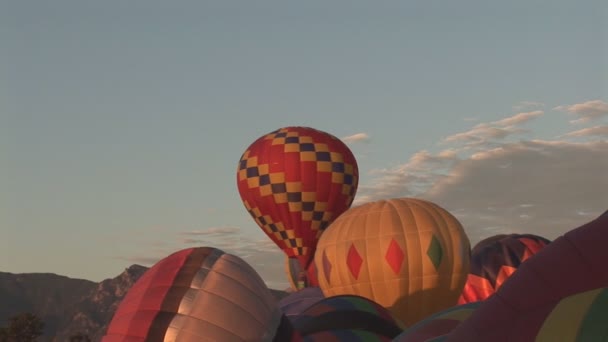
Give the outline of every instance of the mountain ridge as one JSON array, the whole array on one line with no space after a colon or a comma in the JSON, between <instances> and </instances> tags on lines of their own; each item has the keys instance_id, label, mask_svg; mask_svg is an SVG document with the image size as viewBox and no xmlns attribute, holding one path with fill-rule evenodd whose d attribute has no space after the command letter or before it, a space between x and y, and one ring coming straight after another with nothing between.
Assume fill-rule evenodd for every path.
<instances>
[{"instance_id":1,"label":"mountain ridge","mask_svg":"<svg viewBox=\"0 0 608 342\"><path fill-rule=\"evenodd\" d=\"M0 272L0 322L7 322L8 318L19 313L28 312L34 313L45 322L44 333L38 340L42 342L58 341L69 341L69 337L79 332L88 335L92 341L100 341L105 332L110 321L120 302L134 283L149 269L145 266L133 264L115 277L96 282L84 279L73 278L49 272L31 273L18 273ZM270 289L277 300L287 295L285 291Z\"/></svg>"}]
</instances>

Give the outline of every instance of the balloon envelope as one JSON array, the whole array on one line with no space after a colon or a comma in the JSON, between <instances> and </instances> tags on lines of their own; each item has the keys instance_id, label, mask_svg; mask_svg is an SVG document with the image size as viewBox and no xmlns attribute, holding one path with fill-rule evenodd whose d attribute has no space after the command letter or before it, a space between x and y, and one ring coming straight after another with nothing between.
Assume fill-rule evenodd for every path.
<instances>
[{"instance_id":1,"label":"balloon envelope","mask_svg":"<svg viewBox=\"0 0 608 342\"><path fill-rule=\"evenodd\" d=\"M354 329L346 329L342 330L338 330L324 331L304 336L302 340L304 342L392 342L391 338L382 335L376 334L372 332Z\"/></svg>"},{"instance_id":2,"label":"balloon envelope","mask_svg":"<svg viewBox=\"0 0 608 342\"><path fill-rule=\"evenodd\" d=\"M453 307L435 314L427 318L408 328L402 333L394 339L394 342L425 342L448 334L454 329L463 321L469 317L481 304L481 302L475 302Z\"/></svg>"},{"instance_id":3,"label":"balloon envelope","mask_svg":"<svg viewBox=\"0 0 608 342\"><path fill-rule=\"evenodd\" d=\"M432 314L455 305L462 291L469 269L469 259L470 247L468 238L458 220L446 210L431 202L410 198L401 198L374 202L351 208L340 216L323 234L318 244L315 260L320 286L327 297L345 294L359 295L370 299L389 309L408 326Z\"/></svg>"},{"instance_id":4,"label":"balloon envelope","mask_svg":"<svg viewBox=\"0 0 608 342\"><path fill-rule=\"evenodd\" d=\"M608 260L608 249L606 243L608 236L608 211L596 219L559 237L525 262L518 269L498 290L494 295L485 300L481 306L465 321L456 328L448 337L448 341L468 341L472 340L495 341L525 341L527 335L520 335L524 328L533 330L540 326L550 312L560 300L578 293L608 286L608 272L606 272L606 260ZM518 325L522 326L517 334L513 331Z\"/></svg>"},{"instance_id":5,"label":"balloon envelope","mask_svg":"<svg viewBox=\"0 0 608 342\"><path fill-rule=\"evenodd\" d=\"M151 267L131 288L121 302L112 319L103 342L112 342L161 341L166 340L186 342L203 341L272 341L275 337L282 315L278 309L274 298L259 275L248 264L238 257L210 247L201 247L182 250L168 256Z\"/></svg>"},{"instance_id":6,"label":"balloon envelope","mask_svg":"<svg viewBox=\"0 0 608 342\"><path fill-rule=\"evenodd\" d=\"M249 213L270 239L276 243L288 257L299 259L302 269L306 269L312 259L319 236L326 227L352 204L358 185L358 168L357 163L350 149L340 140L331 134L308 127L285 127L266 134L255 141L248 147L239 160L237 175L237 185L242 200Z\"/></svg>"},{"instance_id":7,"label":"balloon envelope","mask_svg":"<svg viewBox=\"0 0 608 342\"><path fill-rule=\"evenodd\" d=\"M348 295L331 297L324 299L310 307L298 316L293 319L295 329L299 331L304 337L313 334L325 331L348 330L356 330L365 331L390 338L397 336L402 330L401 323L386 309L380 305L364 297Z\"/></svg>"},{"instance_id":8,"label":"balloon envelope","mask_svg":"<svg viewBox=\"0 0 608 342\"><path fill-rule=\"evenodd\" d=\"M470 272L458 303L463 304L487 299L491 295L501 286L503 282L513 274L522 263L550 243L548 239L536 235L528 234L503 234L483 240L472 249L470 266Z\"/></svg>"},{"instance_id":9,"label":"balloon envelope","mask_svg":"<svg viewBox=\"0 0 608 342\"><path fill-rule=\"evenodd\" d=\"M302 269L300 263L297 259L286 257L285 260L285 272L289 281L290 285L293 290L300 290L301 285L304 287L318 287L318 282L317 273L314 262L310 263L306 271L306 276L307 276L305 284L299 284L300 276Z\"/></svg>"},{"instance_id":10,"label":"balloon envelope","mask_svg":"<svg viewBox=\"0 0 608 342\"><path fill-rule=\"evenodd\" d=\"M317 287L309 287L302 290L297 291L280 300L279 302L279 306L282 312L290 319L298 316L304 311L313 305L317 303L325 298L323 293L321 289Z\"/></svg>"}]
</instances>

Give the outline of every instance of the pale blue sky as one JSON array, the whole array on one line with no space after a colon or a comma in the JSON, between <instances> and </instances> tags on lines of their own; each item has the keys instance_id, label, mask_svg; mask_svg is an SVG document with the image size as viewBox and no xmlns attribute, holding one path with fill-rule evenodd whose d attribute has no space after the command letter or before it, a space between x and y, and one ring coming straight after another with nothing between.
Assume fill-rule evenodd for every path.
<instances>
[{"instance_id":1,"label":"pale blue sky","mask_svg":"<svg viewBox=\"0 0 608 342\"><path fill-rule=\"evenodd\" d=\"M183 236L207 236L210 243L255 255L257 241L266 239L245 211L236 189L235 172L239 156L256 137L288 124L311 126L342 137L365 132L370 140L351 144L361 170L360 200L386 197L382 184L407 164L421 150L437 153L453 145L438 143L446 137L523 112L542 110L542 115L529 122L519 138L484 143L485 150L510 142L552 139L571 131L592 127L602 134L578 134L604 144L608 94L608 5L603 1L306 1L64 1L0 1L0 272L51 272L97 280L113 276L132 263L156 259L188 246ZM281 283L283 264L273 265L258 260L251 262L272 284ZM440 190L425 194L450 209L463 209L435 194ZM464 228L483 230L490 223L468 222L463 213ZM598 214L608 201L576 210ZM600 163L589 181L605 180L600 170L608 165ZM581 125L568 123L577 115L590 119ZM587 150L607 156L600 144ZM509 222L509 229L524 229L520 223ZM536 224L542 225L553 214L547 213ZM413 195L404 189L389 196ZM461 155L462 162L478 160ZM520 105L524 100L539 104ZM594 198L608 199L599 192Z\"/></svg>"}]
</instances>

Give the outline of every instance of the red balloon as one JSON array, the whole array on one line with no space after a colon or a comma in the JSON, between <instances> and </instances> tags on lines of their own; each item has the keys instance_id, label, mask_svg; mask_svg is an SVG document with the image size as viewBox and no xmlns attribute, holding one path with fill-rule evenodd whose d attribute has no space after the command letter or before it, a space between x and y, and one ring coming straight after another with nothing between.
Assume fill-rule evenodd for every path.
<instances>
[{"instance_id":1,"label":"red balloon","mask_svg":"<svg viewBox=\"0 0 608 342\"><path fill-rule=\"evenodd\" d=\"M608 231L608 211L596 219L559 237L525 262L518 269L493 296L484 301L480 307L448 336L447 341L531 341L539 330L546 317L560 300L575 294L608 286L608 274L606 270Z\"/></svg>"},{"instance_id":2,"label":"red balloon","mask_svg":"<svg viewBox=\"0 0 608 342\"><path fill-rule=\"evenodd\" d=\"M498 290L504 281L510 277L519 267L526 260L541 250L551 242L547 239L533 234L510 234L506 235L499 235L485 239L480 242L472 249L470 266L470 272L461 295L457 304L464 304L484 300L488 298Z\"/></svg>"},{"instance_id":3,"label":"red balloon","mask_svg":"<svg viewBox=\"0 0 608 342\"><path fill-rule=\"evenodd\" d=\"M358 168L357 163L350 149L340 140L331 134L307 127L286 127L274 131L259 138L248 147L239 161L237 173L237 185L242 200L246 208L255 221L288 257L298 259L303 269L307 268L313 257L317 242L323 230L352 204L358 185Z\"/></svg>"}]
</instances>

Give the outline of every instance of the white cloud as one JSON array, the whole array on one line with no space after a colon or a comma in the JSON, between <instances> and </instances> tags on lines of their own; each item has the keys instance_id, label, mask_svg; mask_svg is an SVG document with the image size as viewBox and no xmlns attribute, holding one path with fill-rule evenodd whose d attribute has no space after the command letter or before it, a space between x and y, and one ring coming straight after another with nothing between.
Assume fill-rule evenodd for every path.
<instances>
[{"instance_id":1,"label":"white cloud","mask_svg":"<svg viewBox=\"0 0 608 342\"><path fill-rule=\"evenodd\" d=\"M555 107L554 110L563 111L567 112L574 115L578 116L578 119L570 121L572 123L584 123L601 118L601 117L608 116L608 103L601 100L594 100L572 105L563 105Z\"/></svg>"},{"instance_id":2,"label":"white cloud","mask_svg":"<svg viewBox=\"0 0 608 342\"><path fill-rule=\"evenodd\" d=\"M357 133L352 135L341 138L341 140L345 143L350 144L348 143L367 142L370 140L370 136L366 133Z\"/></svg>"},{"instance_id":3,"label":"white cloud","mask_svg":"<svg viewBox=\"0 0 608 342\"><path fill-rule=\"evenodd\" d=\"M535 111L527 112L522 112L510 117L491 123L494 125L504 126L508 126L519 125L538 117L543 116L544 112L540 110Z\"/></svg>"},{"instance_id":4,"label":"white cloud","mask_svg":"<svg viewBox=\"0 0 608 342\"><path fill-rule=\"evenodd\" d=\"M497 233L528 232L553 238L585 222L592 216L596 216L608 208L608 150L608 141L600 139L606 132L602 125L569 133L568 137L579 136L582 141L530 139L513 142L500 139L517 132L524 123L541 116L544 112L538 111L524 112L493 122L478 124L468 131L452 135L441 142L450 144L448 149L435 153L424 150L415 154L404 164L388 169L374 170L372 183L361 184L355 204L386 198L413 196L428 199L448 209L461 220L473 242Z\"/></svg>"},{"instance_id":5,"label":"white cloud","mask_svg":"<svg viewBox=\"0 0 608 342\"><path fill-rule=\"evenodd\" d=\"M425 188L431 185L440 177L444 176L452 165L459 160L456 150L450 149L445 149L436 154L432 154L425 150L419 152L413 155L407 163L391 169L378 169L372 170L372 174L379 176L374 183L370 185L360 185L354 204L355 205L383 198L389 198L398 193L404 196L411 196L421 192Z\"/></svg>"},{"instance_id":6,"label":"white cloud","mask_svg":"<svg viewBox=\"0 0 608 342\"><path fill-rule=\"evenodd\" d=\"M447 176L441 179L422 196L447 208L459 208L460 213L454 213L464 225L472 241L476 241L494 234L486 231L486 227L502 227L502 232L528 232L545 236L551 239L585 222L590 217L581 217L576 211L583 212L578 208L587 208L585 212L596 216L608 208L608 164L608 141L592 141L577 143L562 141L552 141L535 140L505 144L499 149L494 149L478 154L476 158L471 158L458 162ZM482 215L483 208L492 208L492 216ZM507 161L512 165L507 170L499 166ZM524 224L516 219L526 219ZM463 209L468 215L462 215Z\"/></svg>"},{"instance_id":7,"label":"white cloud","mask_svg":"<svg viewBox=\"0 0 608 342\"><path fill-rule=\"evenodd\" d=\"M596 126L582 129L570 132L562 136L565 137L587 137L591 136L608 137L608 125L603 125L601 126Z\"/></svg>"},{"instance_id":8,"label":"white cloud","mask_svg":"<svg viewBox=\"0 0 608 342\"><path fill-rule=\"evenodd\" d=\"M483 145L494 140L501 140L513 134L522 133L526 131L526 130L516 127L543 115L544 111L536 110L538 111L522 112L500 120L488 123L481 123L475 126L471 129L467 131L451 135L443 139L443 143L464 143L470 147Z\"/></svg>"}]
</instances>

